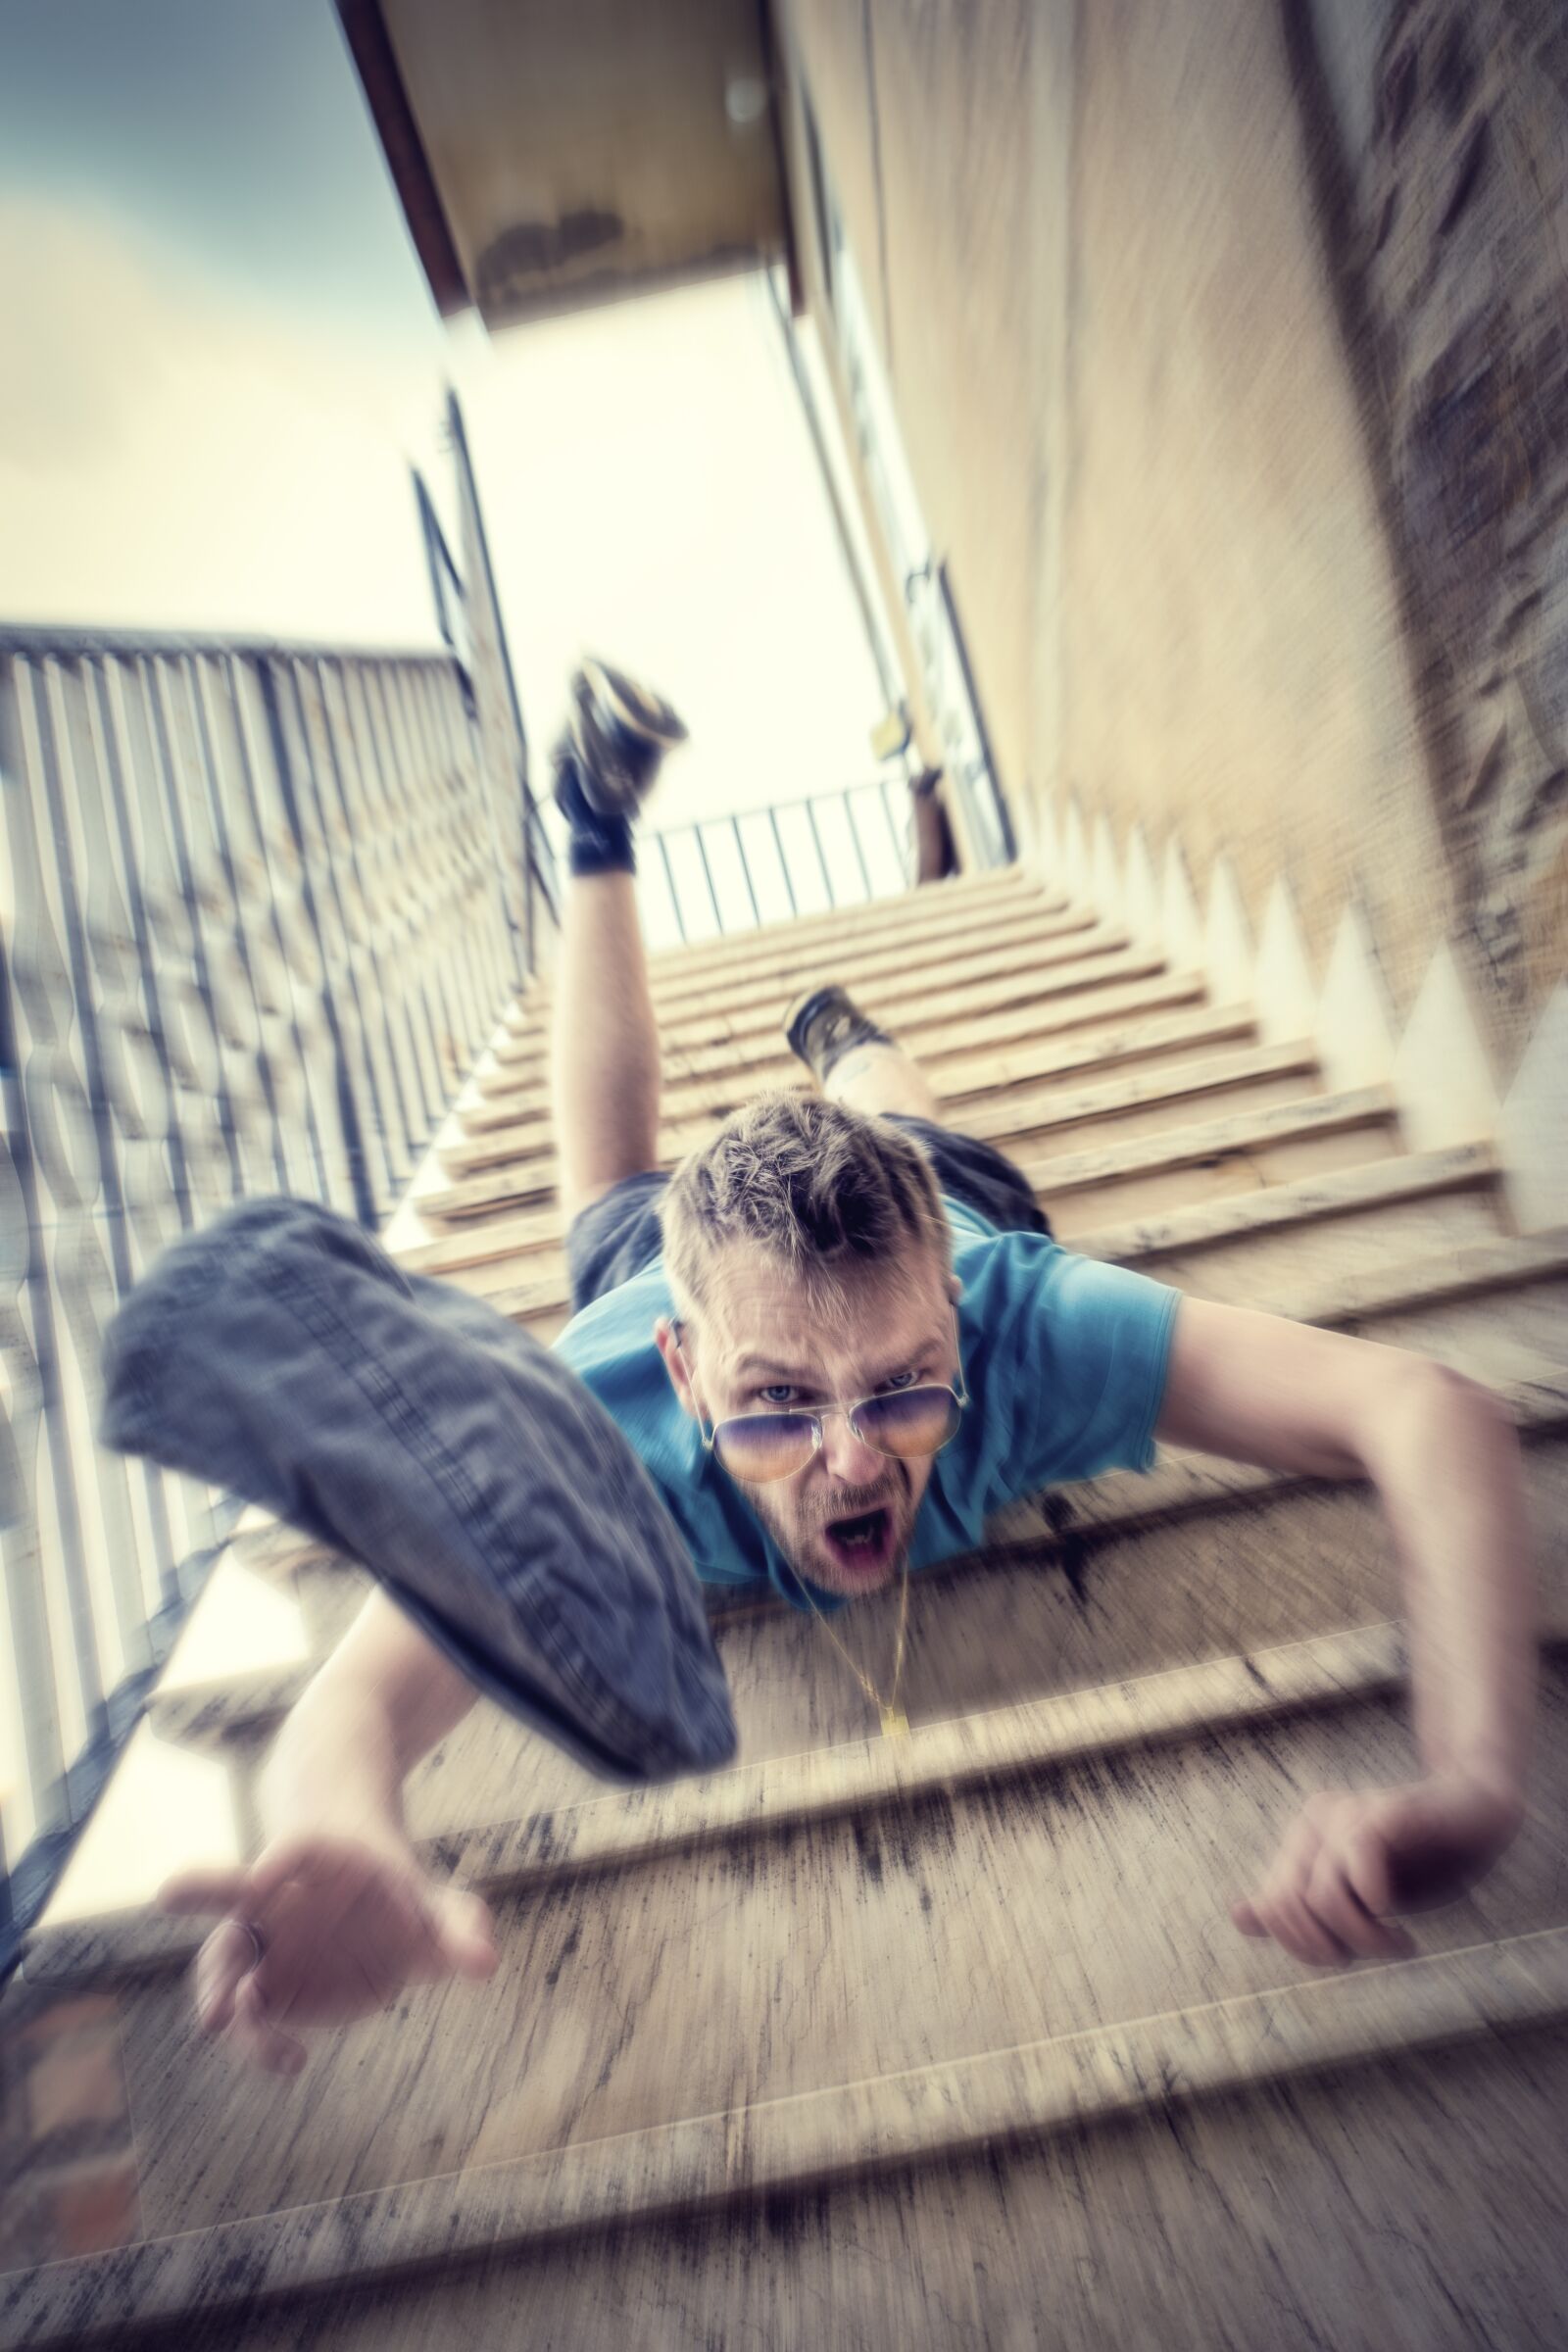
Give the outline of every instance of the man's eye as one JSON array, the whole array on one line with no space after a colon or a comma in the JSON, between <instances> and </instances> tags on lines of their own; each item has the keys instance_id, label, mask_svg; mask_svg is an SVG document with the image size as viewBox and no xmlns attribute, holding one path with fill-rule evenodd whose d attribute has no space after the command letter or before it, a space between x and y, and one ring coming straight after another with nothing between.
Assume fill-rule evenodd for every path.
<instances>
[{"instance_id":1,"label":"man's eye","mask_svg":"<svg viewBox=\"0 0 1568 2352\"><path fill-rule=\"evenodd\" d=\"M886 1385L889 1390L903 1389L916 1384L920 1376L914 1371L902 1371L891 1376Z\"/></svg>"},{"instance_id":2,"label":"man's eye","mask_svg":"<svg viewBox=\"0 0 1568 2352\"><path fill-rule=\"evenodd\" d=\"M773 1384L758 1391L759 1400L771 1406L779 1407L786 1406L796 1398L797 1391L792 1384Z\"/></svg>"}]
</instances>

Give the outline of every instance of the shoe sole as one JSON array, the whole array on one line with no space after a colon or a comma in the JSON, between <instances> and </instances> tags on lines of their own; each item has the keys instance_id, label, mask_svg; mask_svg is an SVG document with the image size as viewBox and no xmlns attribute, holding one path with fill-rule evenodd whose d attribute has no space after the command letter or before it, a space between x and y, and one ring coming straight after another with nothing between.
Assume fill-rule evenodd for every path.
<instances>
[{"instance_id":1,"label":"shoe sole","mask_svg":"<svg viewBox=\"0 0 1568 2352\"><path fill-rule=\"evenodd\" d=\"M631 681L623 678L596 660L584 660L577 673L586 683L592 699L608 711L617 725L646 743L667 750L686 739L687 730L671 707L651 693L646 703L638 704ZM649 705L654 706L661 716L650 717Z\"/></svg>"}]
</instances>

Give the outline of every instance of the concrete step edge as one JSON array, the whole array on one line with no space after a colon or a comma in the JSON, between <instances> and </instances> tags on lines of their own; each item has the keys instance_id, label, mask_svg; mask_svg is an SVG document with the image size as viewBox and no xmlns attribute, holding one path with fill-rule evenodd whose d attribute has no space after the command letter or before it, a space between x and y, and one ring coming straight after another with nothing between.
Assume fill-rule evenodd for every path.
<instances>
[{"instance_id":1,"label":"concrete step edge","mask_svg":"<svg viewBox=\"0 0 1568 2352\"><path fill-rule=\"evenodd\" d=\"M901 891L775 917L766 923L665 946L652 953L650 961L672 972L724 966L731 958L780 951L802 936L820 937L857 936L865 928L890 928L943 918L967 909L977 912L1017 903L1058 911L1076 903L1064 886L1048 884L1041 876L1016 869L952 878L940 885L912 885Z\"/></svg>"},{"instance_id":2,"label":"concrete step edge","mask_svg":"<svg viewBox=\"0 0 1568 2352\"><path fill-rule=\"evenodd\" d=\"M1111 1070L1154 1054L1174 1065L1177 1049L1231 1045L1255 1039L1257 1016L1249 1004L1202 1005L1149 1016L1050 1051L1054 1035L1048 1029L1038 1041L1019 1036L992 1050L978 1043L951 1069L917 1054L938 1098L963 1104L1002 1089L1101 1068ZM666 1117L676 1112L720 1115L765 1086L808 1083L799 1061L785 1050L771 1063L665 1080L662 1103ZM445 1130L454 1140L448 1155L455 1165L460 1150L478 1143L490 1148L514 1140L551 1117L550 1090L542 1087L509 1101L466 1090L454 1104Z\"/></svg>"},{"instance_id":3,"label":"concrete step edge","mask_svg":"<svg viewBox=\"0 0 1568 2352\"><path fill-rule=\"evenodd\" d=\"M1247 1233L1271 1231L1295 1224L1326 1221L1359 1209L1392 1204L1437 1193L1496 1184L1501 1169L1493 1145L1479 1142L1377 1161L1290 1182L1100 1229L1073 1241L1075 1253L1126 1264L1221 1244Z\"/></svg>"},{"instance_id":4,"label":"concrete step edge","mask_svg":"<svg viewBox=\"0 0 1568 2352\"><path fill-rule=\"evenodd\" d=\"M1067 936L1103 923L1098 911L1084 903L1014 891L989 900L928 906L894 919L871 920L869 906L820 928L804 921L760 948L756 934L734 935L723 954L703 964L670 962L666 953L652 953L647 959L651 991L660 1005L700 1004L716 993L764 984L788 985L792 974L808 974L845 959L857 971L875 958L933 951L962 952L961 943L995 929L1006 940ZM554 998L550 978L546 975L515 996L508 1019L525 1025L549 1011Z\"/></svg>"},{"instance_id":5,"label":"concrete step edge","mask_svg":"<svg viewBox=\"0 0 1568 2352\"><path fill-rule=\"evenodd\" d=\"M420 1854L433 1874L496 1893L524 1890L592 1872L612 1871L850 1813L861 1818L920 1798L1035 1777L1096 1756L1174 1743L1303 1713L1327 1714L1398 1690L1407 1679L1404 1628L1394 1621L1326 1633L1267 1649L1231 1655L921 1725L897 1738L873 1737L498 1822L452 1827L420 1840ZM143 1911L59 1925L29 1945L26 1974L31 1981L96 1982L101 1972L144 1975L179 1965L199 1947L206 1926ZM1568 1643L1568 1609L1542 1626L1543 1642L1553 1648Z\"/></svg>"},{"instance_id":6,"label":"concrete step edge","mask_svg":"<svg viewBox=\"0 0 1568 2352\"><path fill-rule=\"evenodd\" d=\"M1003 905L947 913L941 920L850 929L820 941L804 937L783 942L768 956L736 956L702 972L670 971L657 956L649 958L650 991L659 1009L673 1017L682 1006L696 1011L718 995L744 1002L735 992L765 989L787 994L812 980L834 975L853 988L886 968L927 957L938 966L949 956L984 952L975 935L1027 956L1033 947L1104 928L1102 918L1089 906L1010 899ZM527 1029L552 1003L547 985L526 1005L517 999L506 1018L514 1029Z\"/></svg>"},{"instance_id":7,"label":"concrete step edge","mask_svg":"<svg viewBox=\"0 0 1568 2352\"><path fill-rule=\"evenodd\" d=\"M514 2254L605 2227L698 2215L742 2200L845 2181L1142 2114L1153 2118L1200 2097L1252 2092L1288 2080L1544 2026L1568 2016L1568 1929L1556 1926L1442 1954L1282 1984L1269 1990L632 2132L537 2155L234 2222L0 2278L0 2352L95 2343L200 2313L203 2319L298 2294L440 2268L456 2259Z\"/></svg>"},{"instance_id":8,"label":"concrete step edge","mask_svg":"<svg viewBox=\"0 0 1568 2352\"><path fill-rule=\"evenodd\" d=\"M806 931L832 937L842 932L853 936L868 921L891 924L1011 901L1040 902L1053 912L1064 909L1072 903L1065 890L1049 886L1036 874L1014 866L1004 871L955 877L939 885L923 884L877 898L777 918L742 932L733 932L657 950L649 960L668 970L701 969L709 958L719 967L733 951L757 953L769 946L784 946Z\"/></svg>"},{"instance_id":9,"label":"concrete step edge","mask_svg":"<svg viewBox=\"0 0 1568 2352\"><path fill-rule=\"evenodd\" d=\"M1510 1235L1496 1235L1428 1260L1423 1258L1348 1277L1336 1293L1313 1294L1312 1312L1296 1312L1296 1307L1270 1307L1261 1296L1254 1303L1275 1315L1290 1315L1294 1322L1352 1322L1362 1315L1393 1315L1392 1282L1406 1282L1397 1305L1427 1305L1440 1298L1458 1298L1468 1292L1496 1292L1543 1279L1559 1268L1554 1236L1534 1234L1519 1243ZM564 1313L570 1304L564 1262L540 1271L534 1282L517 1282L484 1295L499 1313L519 1324ZM1100 1251L1087 1251L1074 1242L1074 1256L1103 1256ZM1117 1258L1111 1263L1134 1264L1137 1258Z\"/></svg>"},{"instance_id":10,"label":"concrete step edge","mask_svg":"<svg viewBox=\"0 0 1568 2352\"><path fill-rule=\"evenodd\" d=\"M1286 1044L1243 1045L1139 1062L1134 1054L1112 1057L1113 1074L1070 1093L1059 1088L1027 1092L1015 1086L971 1087L961 1122L964 1132L987 1140L1062 1130L1102 1117L1291 1075L1311 1076L1320 1067L1316 1049L1309 1041ZM456 1178L488 1166L523 1165L555 1154L553 1131L546 1119L475 1139L462 1134L454 1113L436 1139L435 1155L443 1169ZM702 1107L662 1121L670 1149L688 1149L752 1089L743 1089L718 1108ZM802 1075L794 1083L803 1092L808 1084ZM1067 1062L1061 1075L1073 1075L1073 1063Z\"/></svg>"},{"instance_id":11,"label":"concrete step edge","mask_svg":"<svg viewBox=\"0 0 1568 2352\"><path fill-rule=\"evenodd\" d=\"M996 1011L1015 1004L1050 1001L1164 973L1168 960L1162 951L1136 946L1120 932L1108 931L1065 955L1001 958L1001 969L945 980L922 974L895 990L867 989L861 993L864 1010L906 1035L919 1025ZM711 1008L661 1024L669 1050L714 1047L774 1032L786 1007L784 990L777 997L718 1017ZM520 1038L498 1032L489 1049L496 1061L510 1068L539 1065L549 1053L547 1032L539 1028Z\"/></svg>"},{"instance_id":12,"label":"concrete step edge","mask_svg":"<svg viewBox=\"0 0 1568 2352\"><path fill-rule=\"evenodd\" d=\"M1303 1095L1300 1103L1276 1103L1265 1110L1237 1110L1219 1119L1104 1144L1085 1152L1058 1152L1054 1159L1020 1159L1020 1168L1048 1206L1064 1193L1190 1165L1253 1146L1385 1122L1396 1109L1392 1087L1357 1087L1342 1094ZM544 1152L528 1152L492 1176L476 1176L419 1195L414 1203L421 1217L461 1218L555 1196L554 1158ZM1056 1119L1032 1118L1005 1105L1007 1116L982 1121L972 1113L963 1120L966 1133L1001 1142L1008 1136L1040 1134ZM660 1166L673 1166L712 1133L713 1119L696 1119L687 1127L668 1127L661 1140ZM1094 1114L1078 1104L1059 1124L1073 1124ZM1172 1102L1193 1088L1167 1090Z\"/></svg>"},{"instance_id":13,"label":"concrete step edge","mask_svg":"<svg viewBox=\"0 0 1568 2352\"><path fill-rule=\"evenodd\" d=\"M1392 1088L1382 1085L1318 1096L1251 1111L1237 1111L1211 1121L1051 1158L1020 1158L1018 1165L1046 1205L1069 1193L1137 1176L1178 1169L1253 1147L1393 1121L1397 1107Z\"/></svg>"},{"instance_id":14,"label":"concrete step edge","mask_svg":"<svg viewBox=\"0 0 1568 2352\"><path fill-rule=\"evenodd\" d=\"M1071 1243L1076 1253L1124 1262L1222 1243L1252 1229L1265 1231L1443 1192L1494 1184L1501 1170L1493 1145L1479 1142L1383 1160L1288 1183L1098 1230ZM478 1223L436 1241L393 1252L406 1271L441 1274L464 1270L503 1257L561 1247L566 1226L559 1212L546 1208L502 1222Z\"/></svg>"},{"instance_id":15,"label":"concrete step edge","mask_svg":"<svg viewBox=\"0 0 1568 2352\"><path fill-rule=\"evenodd\" d=\"M1025 959L1049 946L1068 953L1071 947L1102 937L1108 926L1089 907L1039 909L1009 906L1002 909L986 908L943 922L877 934L863 933L825 943L802 942L790 956L730 966L701 977L663 975L650 962L650 989L657 1011L669 1022L692 1017L718 1001L739 1007L785 999L807 986L835 978L855 992L874 987L878 980L922 964L940 972L952 961L1007 952Z\"/></svg>"},{"instance_id":16,"label":"concrete step edge","mask_svg":"<svg viewBox=\"0 0 1568 2352\"><path fill-rule=\"evenodd\" d=\"M1160 972L1121 983L1121 1002L1115 988L1022 1004L963 1016L900 1022L899 1039L922 1063L933 1064L1016 1044L1093 1031L1106 1021L1128 1022L1179 1006L1203 1005L1207 995L1207 983L1200 973ZM671 1086L717 1080L774 1066L789 1057L780 1033L764 1028L735 1039L665 1046L664 1064ZM530 1065L488 1063L482 1054L459 1100L469 1108L491 1108L504 1123L514 1102L528 1102L542 1096L548 1054L543 1042ZM683 1066L702 1056L701 1067ZM748 1080L759 1089L763 1079Z\"/></svg>"},{"instance_id":17,"label":"concrete step edge","mask_svg":"<svg viewBox=\"0 0 1568 2352\"><path fill-rule=\"evenodd\" d=\"M1183 1058L1163 1058L1069 1093L1053 1089L1038 1093L999 1091L966 1106L961 1123L965 1132L990 1141L1073 1128L1105 1117L1285 1077L1316 1075L1320 1066L1317 1050L1309 1040L1235 1047Z\"/></svg>"}]
</instances>

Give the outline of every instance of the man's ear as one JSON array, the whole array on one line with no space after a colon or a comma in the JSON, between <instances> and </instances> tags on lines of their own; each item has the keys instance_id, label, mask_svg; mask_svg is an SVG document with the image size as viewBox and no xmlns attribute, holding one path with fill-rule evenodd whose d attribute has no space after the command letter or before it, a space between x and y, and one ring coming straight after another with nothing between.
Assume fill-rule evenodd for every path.
<instances>
[{"instance_id":1,"label":"man's ear","mask_svg":"<svg viewBox=\"0 0 1568 2352\"><path fill-rule=\"evenodd\" d=\"M694 1396L681 1349L677 1345L676 1326L671 1318L662 1315L655 1324L654 1338L680 1404L687 1414L701 1425L703 1417Z\"/></svg>"}]
</instances>

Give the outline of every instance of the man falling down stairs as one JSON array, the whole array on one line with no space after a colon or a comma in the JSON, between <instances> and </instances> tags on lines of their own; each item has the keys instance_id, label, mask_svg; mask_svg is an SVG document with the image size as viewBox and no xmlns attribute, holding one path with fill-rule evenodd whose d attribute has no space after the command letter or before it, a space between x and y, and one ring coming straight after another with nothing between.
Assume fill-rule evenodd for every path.
<instances>
[{"instance_id":1,"label":"man falling down stairs","mask_svg":"<svg viewBox=\"0 0 1568 2352\"><path fill-rule=\"evenodd\" d=\"M394 1269L367 1238L305 1202L253 1202L174 1251L122 1316L110 1355L110 1442L179 1461L345 1541L382 1582L286 1721L262 1781L265 1844L250 1866L187 1873L164 1890L169 1909L217 1916L194 1974L199 2024L258 2068L288 2076L307 2064L311 2033L385 2007L406 1983L493 1973L498 1957L487 1904L431 1878L404 1825L403 1782L485 1690L601 1771L646 1778L727 1760L735 1740L722 1677L686 1583L769 1591L817 1621L890 1740L902 1737L909 1578L981 1544L986 1521L1015 1498L1116 1469L1147 1471L1163 1443L1293 1477L1370 1479L1402 1564L1422 1777L1400 1785L1314 1793L1233 1914L1234 1928L1321 1969L1413 1950L1398 1914L1451 1898L1489 1871L1524 1815L1537 1664L1521 1460L1513 1426L1487 1389L1416 1353L1200 1297L1060 1246L1022 1172L989 1142L943 1123L929 1078L839 984L811 988L785 1015L787 1043L817 1083L747 1102L672 1169L661 1168L661 1042L634 897L634 824L664 755L685 733L669 707L614 669L589 662L574 675L555 790L570 829L570 874L556 982L553 1102L572 1312L551 1358L480 1299ZM844 1612L866 1595L897 1592L887 1655L874 1670L844 1642ZM512 1592L476 1591L506 1544L535 1556ZM439 1591L429 1560L460 1557L473 1592ZM286 1298L294 1314L286 1344L266 1318ZM202 1426L221 1391L227 1437Z\"/></svg>"}]
</instances>

